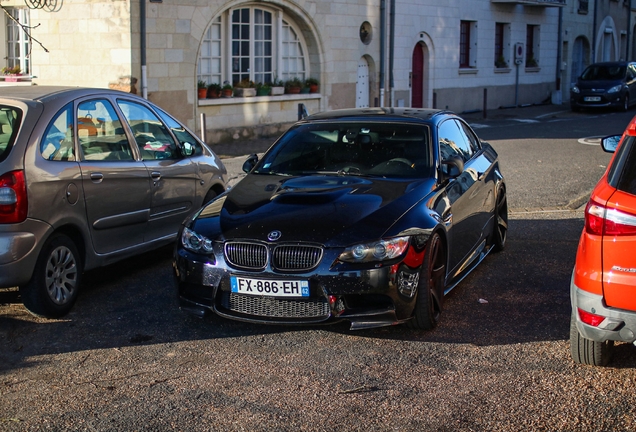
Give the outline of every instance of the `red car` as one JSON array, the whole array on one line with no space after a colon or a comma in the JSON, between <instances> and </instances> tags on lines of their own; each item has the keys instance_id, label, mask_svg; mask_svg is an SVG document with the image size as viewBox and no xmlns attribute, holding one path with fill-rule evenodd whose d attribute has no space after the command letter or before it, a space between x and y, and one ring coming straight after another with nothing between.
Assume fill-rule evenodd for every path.
<instances>
[{"instance_id":1,"label":"red car","mask_svg":"<svg viewBox=\"0 0 636 432\"><path fill-rule=\"evenodd\" d=\"M580 238L571 285L572 314L570 335L571 355L577 363L599 366L605 366L610 359L614 341L635 343L636 339L636 116L630 123L622 136L610 136L601 140L604 151L615 153L604 175L593 190L585 211L585 227Z\"/></svg>"}]
</instances>

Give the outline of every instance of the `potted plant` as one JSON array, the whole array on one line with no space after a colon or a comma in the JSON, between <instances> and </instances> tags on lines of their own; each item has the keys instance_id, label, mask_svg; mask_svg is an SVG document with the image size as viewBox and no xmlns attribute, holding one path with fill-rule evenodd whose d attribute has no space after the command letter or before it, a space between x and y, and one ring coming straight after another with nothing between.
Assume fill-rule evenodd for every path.
<instances>
[{"instance_id":1,"label":"potted plant","mask_svg":"<svg viewBox=\"0 0 636 432\"><path fill-rule=\"evenodd\" d=\"M216 83L213 83L208 85L207 90L207 97L210 98L218 98L220 97L222 88L221 85Z\"/></svg>"},{"instance_id":2,"label":"potted plant","mask_svg":"<svg viewBox=\"0 0 636 432\"><path fill-rule=\"evenodd\" d=\"M538 63L536 59L533 57L532 57L526 61L526 67L529 68L534 68L538 67Z\"/></svg>"},{"instance_id":3,"label":"potted plant","mask_svg":"<svg viewBox=\"0 0 636 432\"><path fill-rule=\"evenodd\" d=\"M285 90L284 82L280 79L278 77L274 77L274 79L271 84L271 89L270 93L272 96L284 94Z\"/></svg>"},{"instance_id":4,"label":"potted plant","mask_svg":"<svg viewBox=\"0 0 636 432\"><path fill-rule=\"evenodd\" d=\"M256 85L251 81L247 79L244 79L234 84L234 96L239 97L252 97L256 95Z\"/></svg>"},{"instance_id":5,"label":"potted plant","mask_svg":"<svg viewBox=\"0 0 636 432\"><path fill-rule=\"evenodd\" d=\"M299 94L302 86L302 83L299 78L295 77L290 79L285 82L285 92L289 94Z\"/></svg>"},{"instance_id":6,"label":"potted plant","mask_svg":"<svg viewBox=\"0 0 636 432\"><path fill-rule=\"evenodd\" d=\"M308 77L305 83L308 88L310 93L318 93L319 83L318 79L310 77Z\"/></svg>"},{"instance_id":7,"label":"potted plant","mask_svg":"<svg viewBox=\"0 0 636 432\"><path fill-rule=\"evenodd\" d=\"M495 67L498 68L507 68L508 66L508 65L503 55L502 55L498 57L495 62Z\"/></svg>"},{"instance_id":8,"label":"potted plant","mask_svg":"<svg viewBox=\"0 0 636 432\"><path fill-rule=\"evenodd\" d=\"M231 98L233 95L233 86L226 81L223 86L222 89L222 97L227 98Z\"/></svg>"},{"instance_id":9,"label":"potted plant","mask_svg":"<svg viewBox=\"0 0 636 432\"><path fill-rule=\"evenodd\" d=\"M11 82L17 82L18 80L18 76L22 75L22 73L21 69L19 65L16 65L12 67L6 67L2 68L2 74L6 76L4 81Z\"/></svg>"},{"instance_id":10,"label":"potted plant","mask_svg":"<svg viewBox=\"0 0 636 432\"><path fill-rule=\"evenodd\" d=\"M199 80L197 84L198 92L198 97L199 99L203 99L206 98L207 94L207 84L205 81Z\"/></svg>"},{"instance_id":11,"label":"potted plant","mask_svg":"<svg viewBox=\"0 0 636 432\"><path fill-rule=\"evenodd\" d=\"M256 86L256 95L259 96L267 96L269 95L271 90L271 86L267 84L258 83Z\"/></svg>"}]
</instances>

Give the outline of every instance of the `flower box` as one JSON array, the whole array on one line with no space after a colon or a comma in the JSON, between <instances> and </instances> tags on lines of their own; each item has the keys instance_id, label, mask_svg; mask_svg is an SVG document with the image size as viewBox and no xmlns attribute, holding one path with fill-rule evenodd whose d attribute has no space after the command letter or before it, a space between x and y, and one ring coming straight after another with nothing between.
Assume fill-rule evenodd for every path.
<instances>
[{"instance_id":1,"label":"flower box","mask_svg":"<svg viewBox=\"0 0 636 432\"><path fill-rule=\"evenodd\" d=\"M252 97L256 96L256 89L254 88L235 88L234 91L234 96L237 97Z\"/></svg>"},{"instance_id":2,"label":"flower box","mask_svg":"<svg viewBox=\"0 0 636 432\"><path fill-rule=\"evenodd\" d=\"M276 87L271 87L271 93L269 93L273 96L278 95L283 95L285 90L283 86L274 86Z\"/></svg>"}]
</instances>

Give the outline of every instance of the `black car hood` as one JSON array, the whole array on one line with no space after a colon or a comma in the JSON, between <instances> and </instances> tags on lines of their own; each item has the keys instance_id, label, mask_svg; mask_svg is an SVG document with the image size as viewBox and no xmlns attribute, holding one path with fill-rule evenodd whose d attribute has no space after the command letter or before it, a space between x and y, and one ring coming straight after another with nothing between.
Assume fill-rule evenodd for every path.
<instances>
[{"instance_id":1,"label":"black car hood","mask_svg":"<svg viewBox=\"0 0 636 432\"><path fill-rule=\"evenodd\" d=\"M406 180L393 180L345 175L319 175L296 177L250 174L220 198L218 202L212 202L209 209L204 209L194 222L193 229L202 234L218 240L247 239L267 241L269 233L276 230L281 232L280 242L313 242L330 246L339 246L382 237L393 224L410 208L434 190L435 183L434 179Z\"/></svg>"},{"instance_id":2,"label":"black car hood","mask_svg":"<svg viewBox=\"0 0 636 432\"><path fill-rule=\"evenodd\" d=\"M617 85L623 84L623 80L584 80L578 79L577 86L581 89L590 89L607 90Z\"/></svg>"}]
</instances>

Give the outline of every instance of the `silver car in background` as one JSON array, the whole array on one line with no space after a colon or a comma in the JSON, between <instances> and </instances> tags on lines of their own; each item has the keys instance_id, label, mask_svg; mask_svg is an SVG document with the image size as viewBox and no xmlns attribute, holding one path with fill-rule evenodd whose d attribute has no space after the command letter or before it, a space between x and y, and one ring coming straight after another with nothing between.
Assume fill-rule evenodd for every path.
<instances>
[{"instance_id":1,"label":"silver car in background","mask_svg":"<svg viewBox=\"0 0 636 432\"><path fill-rule=\"evenodd\" d=\"M226 190L227 172L220 159L190 131L160 108L137 96L112 90L37 86L15 86L0 88L0 288L19 287L23 303L34 316L59 317L69 312L77 296L83 271L106 265L172 243L181 223L187 215Z\"/></svg>"}]
</instances>

